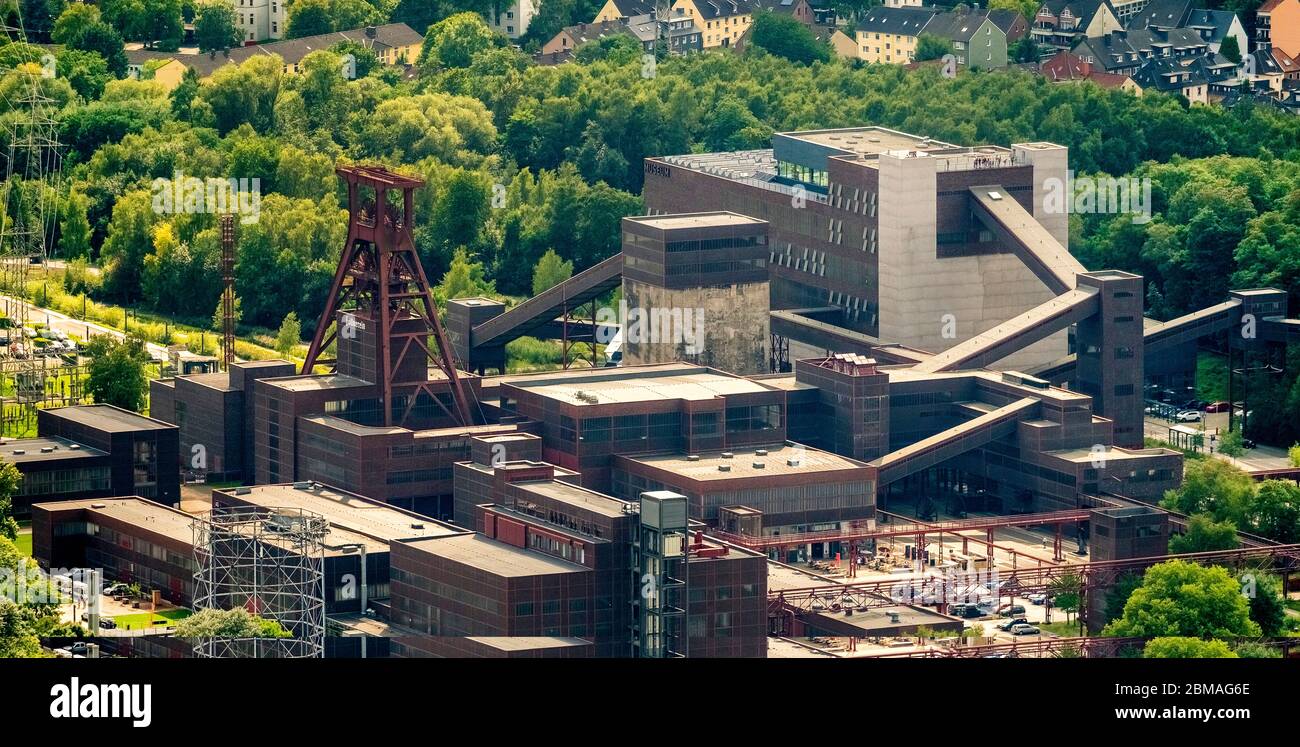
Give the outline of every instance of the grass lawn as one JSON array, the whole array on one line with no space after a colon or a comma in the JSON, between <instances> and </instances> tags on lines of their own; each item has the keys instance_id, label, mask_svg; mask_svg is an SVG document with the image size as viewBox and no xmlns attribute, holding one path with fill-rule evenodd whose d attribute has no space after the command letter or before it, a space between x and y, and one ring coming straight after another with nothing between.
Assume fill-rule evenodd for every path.
<instances>
[{"instance_id":1,"label":"grass lawn","mask_svg":"<svg viewBox=\"0 0 1300 747\"><path fill-rule=\"evenodd\" d=\"M1076 619L1069 622L1060 621L1044 624L1037 624L1038 627L1045 632L1049 632L1055 635L1063 637L1076 637L1080 635L1079 630L1079 625Z\"/></svg>"},{"instance_id":2,"label":"grass lawn","mask_svg":"<svg viewBox=\"0 0 1300 747\"><path fill-rule=\"evenodd\" d=\"M189 616L191 612L185 609L172 609L158 612L145 612L136 614L122 615L113 618L120 629L130 629L161 626Z\"/></svg>"},{"instance_id":3,"label":"grass lawn","mask_svg":"<svg viewBox=\"0 0 1300 747\"><path fill-rule=\"evenodd\" d=\"M1197 398L1207 402L1226 401L1227 397L1227 362L1225 356L1205 351L1199 351L1197 357L1196 384Z\"/></svg>"},{"instance_id":4,"label":"grass lawn","mask_svg":"<svg viewBox=\"0 0 1300 747\"><path fill-rule=\"evenodd\" d=\"M31 557L32 553L32 534L28 532L17 534L16 546L21 556L26 557Z\"/></svg>"}]
</instances>

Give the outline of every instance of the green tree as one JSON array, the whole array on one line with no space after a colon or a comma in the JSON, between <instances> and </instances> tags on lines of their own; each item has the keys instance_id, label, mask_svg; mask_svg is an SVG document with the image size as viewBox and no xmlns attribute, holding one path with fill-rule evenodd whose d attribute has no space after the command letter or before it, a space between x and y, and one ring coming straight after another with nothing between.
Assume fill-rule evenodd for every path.
<instances>
[{"instance_id":1,"label":"green tree","mask_svg":"<svg viewBox=\"0 0 1300 747\"><path fill-rule=\"evenodd\" d=\"M1236 37L1232 35L1224 36L1220 46L1219 54L1235 64L1240 64L1242 60L1241 51Z\"/></svg>"},{"instance_id":2,"label":"green tree","mask_svg":"<svg viewBox=\"0 0 1300 747\"><path fill-rule=\"evenodd\" d=\"M1293 543L1300 542L1300 486L1293 483L1279 480L1268 480L1259 484L1254 499L1248 510L1248 525L1251 531L1281 543Z\"/></svg>"},{"instance_id":3,"label":"green tree","mask_svg":"<svg viewBox=\"0 0 1300 747\"><path fill-rule=\"evenodd\" d=\"M1146 571L1142 585L1133 592L1125 606L1122 617L1106 625L1104 635L1149 637L1172 636L1189 636L1201 638L1242 636L1259 637L1261 627L1250 619L1248 601L1236 579L1232 578L1224 568L1174 560L1155 565Z\"/></svg>"},{"instance_id":4,"label":"green tree","mask_svg":"<svg viewBox=\"0 0 1300 747\"><path fill-rule=\"evenodd\" d=\"M70 49L93 52L103 57L110 72L116 77L120 78L125 76L127 69L127 59L125 54L123 37L111 26L101 21L82 25L71 26L65 44Z\"/></svg>"},{"instance_id":5,"label":"green tree","mask_svg":"<svg viewBox=\"0 0 1300 747\"><path fill-rule=\"evenodd\" d=\"M1188 515L1207 513L1217 521L1231 520L1239 526L1246 526L1248 507L1253 498L1256 487L1252 478L1241 470L1230 464L1218 459L1192 460L1186 464L1183 482L1178 489L1167 492L1160 504L1164 507Z\"/></svg>"},{"instance_id":6,"label":"green tree","mask_svg":"<svg viewBox=\"0 0 1300 747\"><path fill-rule=\"evenodd\" d=\"M65 9L57 18L53 26L51 36L52 41L57 44L67 44L83 31L93 25L101 22L101 14L98 6L88 3L74 2L67 5Z\"/></svg>"},{"instance_id":7,"label":"green tree","mask_svg":"<svg viewBox=\"0 0 1300 747\"><path fill-rule=\"evenodd\" d=\"M552 248L546 252L537 263L533 275L533 295L537 295L571 278L573 274L573 263L562 259Z\"/></svg>"},{"instance_id":8,"label":"green tree","mask_svg":"<svg viewBox=\"0 0 1300 747\"><path fill-rule=\"evenodd\" d=\"M830 58L830 49L828 44L817 39L807 25L790 16L765 11L753 14L750 35L751 42L758 47L797 63L808 64L815 62L827 62Z\"/></svg>"},{"instance_id":9,"label":"green tree","mask_svg":"<svg viewBox=\"0 0 1300 747\"><path fill-rule=\"evenodd\" d=\"M1300 467L1300 443L1296 443L1291 446L1288 451L1288 454L1291 465L1295 467Z\"/></svg>"},{"instance_id":10,"label":"green tree","mask_svg":"<svg viewBox=\"0 0 1300 747\"><path fill-rule=\"evenodd\" d=\"M108 404L138 412L144 405L148 387L145 365L150 359L144 341L135 337L128 337L120 341L106 334L94 337L83 346L83 352L90 358L85 386L87 391L96 403Z\"/></svg>"},{"instance_id":11,"label":"green tree","mask_svg":"<svg viewBox=\"0 0 1300 747\"><path fill-rule=\"evenodd\" d=\"M288 638L292 635L277 621L260 617L241 607L237 607L229 610L206 608L176 622L172 632L175 637L187 639L216 638Z\"/></svg>"},{"instance_id":12,"label":"green tree","mask_svg":"<svg viewBox=\"0 0 1300 747\"><path fill-rule=\"evenodd\" d=\"M107 63L99 54L82 50L64 48L56 54L56 66L57 74L66 79L79 96L87 100L94 100L101 96L108 81L112 80Z\"/></svg>"},{"instance_id":13,"label":"green tree","mask_svg":"<svg viewBox=\"0 0 1300 747\"><path fill-rule=\"evenodd\" d=\"M335 27L329 0L297 0L287 24L285 35L291 39L330 33Z\"/></svg>"},{"instance_id":14,"label":"green tree","mask_svg":"<svg viewBox=\"0 0 1300 747\"><path fill-rule=\"evenodd\" d=\"M229 4L220 2L204 2L197 5L194 21L194 37L201 53L225 51L240 44L242 37L235 23L234 7Z\"/></svg>"},{"instance_id":15,"label":"green tree","mask_svg":"<svg viewBox=\"0 0 1300 747\"><path fill-rule=\"evenodd\" d=\"M1104 622L1110 622L1122 616L1126 603L1134 591L1142 584L1142 574L1129 571L1123 573L1116 579L1114 584L1107 590L1105 600Z\"/></svg>"},{"instance_id":16,"label":"green tree","mask_svg":"<svg viewBox=\"0 0 1300 747\"><path fill-rule=\"evenodd\" d=\"M1215 522L1211 516L1199 514L1191 517L1188 523L1186 532L1181 535L1171 535L1169 541L1169 553L1180 554L1235 549L1240 546L1236 526L1231 521Z\"/></svg>"},{"instance_id":17,"label":"green tree","mask_svg":"<svg viewBox=\"0 0 1300 747\"><path fill-rule=\"evenodd\" d=\"M1248 574L1243 577L1243 591L1249 600L1250 617L1260 628L1263 636L1276 636L1282 634L1287 617L1280 580L1272 576L1266 575Z\"/></svg>"},{"instance_id":18,"label":"green tree","mask_svg":"<svg viewBox=\"0 0 1300 747\"><path fill-rule=\"evenodd\" d=\"M221 300L218 300L217 304L211 318L212 329L218 333L222 333L224 329L224 308ZM234 306L234 317L236 330L243 318L242 300L236 295Z\"/></svg>"},{"instance_id":19,"label":"green tree","mask_svg":"<svg viewBox=\"0 0 1300 747\"><path fill-rule=\"evenodd\" d=\"M464 12L452 15L430 26L424 40L418 62L422 69L431 71L443 69L468 67L476 54L496 47L501 40L478 13Z\"/></svg>"},{"instance_id":20,"label":"green tree","mask_svg":"<svg viewBox=\"0 0 1300 747\"><path fill-rule=\"evenodd\" d=\"M1245 454L1244 438L1240 428L1228 431L1220 437L1217 449L1222 454L1235 458L1238 458Z\"/></svg>"},{"instance_id":21,"label":"green tree","mask_svg":"<svg viewBox=\"0 0 1300 747\"><path fill-rule=\"evenodd\" d=\"M946 40L930 34L923 33L918 36L913 58L918 62L942 59L945 55L952 54L952 45Z\"/></svg>"},{"instance_id":22,"label":"green tree","mask_svg":"<svg viewBox=\"0 0 1300 747\"><path fill-rule=\"evenodd\" d=\"M1065 611L1068 621L1072 615L1078 612L1082 599L1082 578L1072 572L1051 580L1047 593L1051 600L1052 605Z\"/></svg>"},{"instance_id":23,"label":"green tree","mask_svg":"<svg viewBox=\"0 0 1300 747\"><path fill-rule=\"evenodd\" d=\"M123 195L114 205L105 240L101 252L101 260L106 290L124 302L129 303L141 298L141 286L145 255L153 243L153 227L159 216L154 207L154 196L150 191L136 190Z\"/></svg>"},{"instance_id":24,"label":"green tree","mask_svg":"<svg viewBox=\"0 0 1300 747\"><path fill-rule=\"evenodd\" d=\"M1198 639L1194 637L1172 636L1154 638L1146 644L1143 654L1144 658L1238 658L1238 654L1233 652L1224 641Z\"/></svg>"},{"instance_id":25,"label":"green tree","mask_svg":"<svg viewBox=\"0 0 1300 747\"><path fill-rule=\"evenodd\" d=\"M12 541L17 539L18 526L13 514L13 497L18 491L22 483L22 475L12 463L6 462L0 462L0 536Z\"/></svg>"},{"instance_id":26,"label":"green tree","mask_svg":"<svg viewBox=\"0 0 1300 747\"><path fill-rule=\"evenodd\" d=\"M457 249L448 270L435 290L438 298L444 301L459 298L482 296L491 297L496 294L494 284L485 277L483 264L472 260L465 249Z\"/></svg>"},{"instance_id":27,"label":"green tree","mask_svg":"<svg viewBox=\"0 0 1300 747\"><path fill-rule=\"evenodd\" d=\"M285 355L290 355L294 348L301 342L301 325L295 312L290 311L285 317L280 326L276 336L275 345L276 350Z\"/></svg>"}]
</instances>

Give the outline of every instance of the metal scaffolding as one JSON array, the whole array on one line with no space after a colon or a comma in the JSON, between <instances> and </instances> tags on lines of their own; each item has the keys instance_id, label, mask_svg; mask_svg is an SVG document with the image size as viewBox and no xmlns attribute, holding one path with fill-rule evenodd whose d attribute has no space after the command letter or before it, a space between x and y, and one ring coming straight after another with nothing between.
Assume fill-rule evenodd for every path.
<instances>
[{"instance_id":1,"label":"metal scaffolding","mask_svg":"<svg viewBox=\"0 0 1300 747\"><path fill-rule=\"evenodd\" d=\"M196 656L211 658L323 658L325 628L323 543L329 524L323 516L296 508L222 507L196 517L192 524L197 568L195 575L195 609L244 609L261 617L279 622L293 637L282 639L205 638L194 641Z\"/></svg>"}]
</instances>

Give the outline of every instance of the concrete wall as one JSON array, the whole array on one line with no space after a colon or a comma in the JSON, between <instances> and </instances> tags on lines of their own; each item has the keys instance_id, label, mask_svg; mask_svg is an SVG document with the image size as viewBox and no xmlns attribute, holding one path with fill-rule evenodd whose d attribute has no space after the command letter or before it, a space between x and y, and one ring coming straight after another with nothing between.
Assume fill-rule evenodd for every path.
<instances>
[{"instance_id":1,"label":"concrete wall","mask_svg":"<svg viewBox=\"0 0 1300 747\"><path fill-rule=\"evenodd\" d=\"M629 309L680 309L683 315L700 308L703 314L703 343L698 353L692 354L684 345L653 337L648 341L634 342L624 337L624 363L633 365L686 360L742 375L768 373L769 364L770 330L769 320L770 298L768 283L751 283L725 287L703 287L677 290L658 287L626 278L623 283L623 292Z\"/></svg>"},{"instance_id":2,"label":"concrete wall","mask_svg":"<svg viewBox=\"0 0 1300 747\"><path fill-rule=\"evenodd\" d=\"M880 157L879 336L884 341L899 342L933 352L942 351L1051 299L1055 295L1012 253L939 258L937 254L937 159L883 153ZM1000 361L995 367L1004 370L1019 369L1059 358L1067 353L1067 334L1064 330ZM944 329L949 314L954 329Z\"/></svg>"}]
</instances>

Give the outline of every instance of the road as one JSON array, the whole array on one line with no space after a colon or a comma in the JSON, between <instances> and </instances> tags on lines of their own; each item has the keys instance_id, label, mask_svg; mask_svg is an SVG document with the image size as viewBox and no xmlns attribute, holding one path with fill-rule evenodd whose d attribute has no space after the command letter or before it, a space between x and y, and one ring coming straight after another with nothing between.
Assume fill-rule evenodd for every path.
<instances>
[{"instance_id":1,"label":"road","mask_svg":"<svg viewBox=\"0 0 1300 747\"><path fill-rule=\"evenodd\" d=\"M94 322L84 322L57 311L36 306L25 301L11 296L0 294L0 300L8 310L16 310L20 305L26 307L28 323L47 324L52 328L83 340L93 335L109 335L119 340L125 337L122 331ZM149 342L145 344L151 357L157 361L168 361L168 351L164 346Z\"/></svg>"},{"instance_id":2,"label":"road","mask_svg":"<svg viewBox=\"0 0 1300 747\"><path fill-rule=\"evenodd\" d=\"M1233 458L1212 450L1211 455L1218 459L1229 462L1246 471L1287 468L1291 467L1287 449L1262 444L1253 449L1247 450L1241 458ZM1195 429L1204 429L1206 433L1205 443L1208 448L1212 445L1208 434L1227 432L1227 413L1205 413L1205 423L1187 423L1183 424ZM1164 441L1170 441L1169 429L1177 424L1158 417L1146 416L1144 423L1144 436Z\"/></svg>"}]
</instances>

